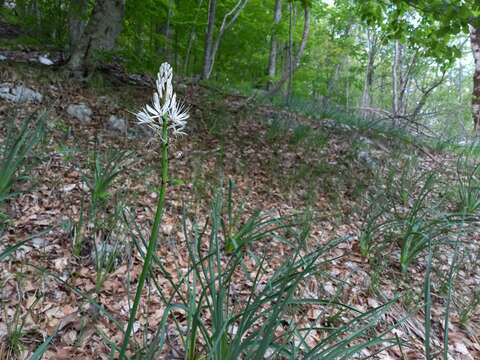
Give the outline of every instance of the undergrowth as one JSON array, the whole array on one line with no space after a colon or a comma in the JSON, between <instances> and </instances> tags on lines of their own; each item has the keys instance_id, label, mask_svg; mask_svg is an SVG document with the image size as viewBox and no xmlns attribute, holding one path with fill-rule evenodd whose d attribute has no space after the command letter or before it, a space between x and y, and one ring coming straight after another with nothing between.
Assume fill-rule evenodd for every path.
<instances>
[{"instance_id":1,"label":"undergrowth","mask_svg":"<svg viewBox=\"0 0 480 360\"><path fill-rule=\"evenodd\" d=\"M321 111L314 105L291 102L290 107L300 108L314 119L329 117L344 126L330 132L352 137L338 164L321 158L329 143L328 130L322 127L274 119L266 125L265 140L278 153L284 148L312 156L295 162L287 176L280 177L282 192L304 189L308 210L294 209L290 215L276 216L261 209L247 212L234 197L235 183L231 180L212 191L212 183L218 180L218 173L205 174L200 163L192 176L193 204L182 203L181 231L172 235L172 248L179 261L168 267L156 248L157 237L163 247L168 246L160 230L165 193L174 182L168 175L168 142L162 142L157 215L148 235L138 222L124 192L116 190L115 183L128 174L129 166L134 162L132 152L96 150L81 167L90 169L83 174L82 199L79 216L70 220L68 231L75 260L92 265L96 273L94 288L90 293L82 292L59 275L43 269L37 269L73 291L116 328L123 337L123 344L99 332L103 342L111 351L127 358L152 359L173 355L185 359L349 359L362 356L364 349L374 354L388 348L401 349L405 344L390 331L402 324L402 318L393 323L385 320L395 303L407 304L411 313L421 312L424 322L424 353L427 358L448 354L448 325L452 311L458 314L461 324L467 324L480 304L478 289L463 298L458 280L460 266L465 266L468 250L465 246L469 235L475 233L480 207L478 147L465 148L458 158L454 179L437 169L425 168L415 145L416 138L403 129L393 129L375 121L356 117L331 109ZM371 290L385 302L368 310L360 310L336 296L305 291L310 283L321 283L325 278L325 271L336 258L331 252L352 239L338 238L320 243L311 243L311 229L318 217L316 200L321 194L328 199L337 199L339 209L345 195L365 202L352 211L364 211L363 227L357 242L360 253L371 265ZM31 117L18 128L14 127L1 145L0 172L0 202L3 225L7 225L8 202L18 194L17 186L28 178L29 160L44 135L43 120ZM129 272L125 275L128 291L129 323L118 319L100 304L103 286L114 270L125 263ZM222 143L217 162L224 162L231 119L225 107L203 120L209 136ZM369 134L385 146L386 140L395 136L388 161L379 160L367 166L358 159L358 153L376 145L360 139L359 134ZM23 318L15 311L12 315L4 349L10 357L21 352L24 346ZM382 282L387 281L386 267L404 282L414 281L414 271L423 274L420 286L397 291L391 299L382 295ZM443 349L433 346L432 309L438 296L442 299L444 314ZM140 313L154 303L163 310L160 322L153 329ZM134 298L130 283L134 258L144 261L141 279ZM1 248L0 261L12 260L29 238ZM57 335L57 329L36 346L33 358L40 358ZM273 175L281 174L283 163L272 158L266 169ZM208 215L198 218L198 202L210 203ZM62 156L73 160L78 152L60 146ZM286 253L281 260L275 253L275 244L282 244ZM446 273L438 268L445 254L449 254ZM313 307L316 317L306 319L305 313ZM161 142L169 130L163 126ZM333 224L342 220L328 219Z\"/></svg>"}]
</instances>

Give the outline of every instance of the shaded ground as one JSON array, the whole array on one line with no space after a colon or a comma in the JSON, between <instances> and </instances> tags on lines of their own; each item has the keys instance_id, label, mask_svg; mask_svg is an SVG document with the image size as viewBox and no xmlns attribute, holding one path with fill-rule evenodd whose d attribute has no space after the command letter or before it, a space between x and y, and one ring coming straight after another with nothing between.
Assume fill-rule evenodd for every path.
<instances>
[{"instance_id":1,"label":"shaded ground","mask_svg":"<svg viewBox=\"0 0 480 360\"><path fill-rule=\"evenodd\" d=\"M19 36L23 33L22 32L19 28L11 24L6 22L0 17L0 38L14 38Z\"/></svg>"},{"instance_id":2,"label":"shaded ground","mask_svg":"<svg viewBox=\"0 0 480 360\"><path fill-rule=\"evenodd\" d=\"M32 240L1 266L1 299L5 309L0 318L0 337L7 335L7 321L15 317L16 308L25 317L23 342L26 348L18 358L26 358L39 342L59 328L59 331L45 359L84 359L108 358L109 350L104 341L105 337L119 343L122 337L112 323L102 316L76 290L93 297L118 320L126 321L128 317L128 286L134 288L141 264L141 257L132 247L127 231L117 223L95 234L89 233L89 224L85 225L85 244L78 255L74 257L72 244L81 214L89 195L88 182L94 152L106 153L108 149L127 150L131 152L126 168L112 188L105 214L113 214L118 207L126 207L142 233L148 234L156 202L158 147L144 131L138 129L131 113L150 100L151 89L141 86L120 86L103 77L94 78L87 87L68 81L57 71L33 66L4 63L0 71L4 82L21 82L41 92L45 99L42 104L13 104L0 100L1 136L5 136L8 123L15 121L18 125L29 113L46 109L48 133L46 142L33 160L28 180L18 185L19 195L8 203L7 210L10 220L6 232L0 239L0 247L33 236ZM405 297L393 306L384 320L388 325L407 315L412 315L394 333L407 342L402 354L407 359L423 358L423 308L418 306L422 297L423 272L425 268L423 256L414 262L408 274L401 274L397 262L399 255L395 243L385 250L383 262L360 256L358 238L369 210L364 201L367 191L376 184L388 162L402 161L402 156L412 154L419 156L417 172L427 168L452 177L456 161L452 157L432 152L418 154L416 148L374 133L360 133L351 126L338 126L332 120L316 121L270 107L244 108L242 98L179 82L176 89L191 107L188 135L175 142L171 160L172 184L168 191L166 215L162 225L162 241L158 254L172 274L189 265L181 221L184 203L190 216L202 220L208 216L208 207L215 191L231 179L235 184L233 198L242 220L257 209L283 216L310 209L312 226L307 249L340 237L346 239L330 253L333 259L320 282L312 284L308 291L319 298L329 297L364 311L375 307L400 293ZM480 357L478 310L475 306L466 325L460 325L459 316L454 311L450 325L451 358L456 359L475 359ZM93 258L94 244L106 239L120 238L125 247L121 256L99 290ZM433 289L438 293L433 302L433 344L440 349L443 336L442 322L444 299L440 289ZM255 250L269 252L269 266L273 269L289 254L289 248L284 243L269 239ZM138 323L154 331L164 312L161 303L153 301L142 313ZM86 103L95 111L91 123L81 124L66 114L66 106L73 103ZM475 293L479 276L477 269L464 262L462 286L465 294ZM128 118L130 127L125 134L106 129L107 118L112 114ZM382 359L403 358L397 346L376 356ZM479 233L468 233L472 254L478 251ZM59 278L40 273L39 268L45 268ZM169 292L168 283L159 278L165 291ZM442 277L438 274L438 287ZM439 265L439 272L446 271Z\"/></svg>"}]
</instances>

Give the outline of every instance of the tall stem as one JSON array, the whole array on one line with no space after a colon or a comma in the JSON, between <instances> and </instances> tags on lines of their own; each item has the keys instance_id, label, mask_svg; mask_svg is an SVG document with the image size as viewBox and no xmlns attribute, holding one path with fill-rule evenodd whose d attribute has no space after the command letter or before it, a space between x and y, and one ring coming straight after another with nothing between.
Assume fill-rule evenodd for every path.
<instances>
[{"instance_id":1,"label":"tall stem","mask_svg":"<svg viewBox=\"0 0 480 360\"><path fill-rule=\"evenodd\" d=\"M145 282L150 270L151 261L156 248L160 224L164 210L164 203L166 190L168 183L168 123L166 118L163 119L162 134L162 154L161 185L154 222L151 231L143 267L138 282L134 302L130 311L130 315L122 346L119 355L119 360L123 360L126 352L136 316L141 297L142 292Z\"/></svg>"}]
</instances>

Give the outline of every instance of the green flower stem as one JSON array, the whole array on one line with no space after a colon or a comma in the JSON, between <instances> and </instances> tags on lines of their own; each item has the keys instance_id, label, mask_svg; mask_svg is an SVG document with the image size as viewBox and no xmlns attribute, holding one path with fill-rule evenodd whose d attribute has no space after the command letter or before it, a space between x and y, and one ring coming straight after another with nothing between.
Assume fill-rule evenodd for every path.
<instances>
[{"instance_id":1,"label":"green flower stem","mask_svg":"<svg viewBox=\"0 0 480 360\"><path fill-rule=\"evenodd\" d=\"M166 190L168 183L168 126L167 119L164 118L162 129L162 156L161 181L161 185L154 222L152 227L149 241L143 267L138 282L134 302L130 311L130 315L127 328L124 336L124 340L119 355L119 360L123 360L126 352L136 316L136 315L141 298L142 291L147 277L149 273L152 259L156 248L160 225L164 210L164 203Z\"/></svg>"}]
</instances>

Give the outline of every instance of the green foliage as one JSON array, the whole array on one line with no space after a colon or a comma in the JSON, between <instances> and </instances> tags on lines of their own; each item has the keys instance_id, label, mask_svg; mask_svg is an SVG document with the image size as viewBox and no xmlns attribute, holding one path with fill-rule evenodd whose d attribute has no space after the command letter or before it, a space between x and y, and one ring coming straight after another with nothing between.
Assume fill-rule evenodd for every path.
<instances>
[{"instance_id":1,"label":"green foliage","mask_svg":"<svg viewBox=\"0 0 480 360\"><path fill-rule=\"evenodd\" d=\"M369 36L377 39L371 90L371 107L390 111L392 104L391 66L393 59L393 40L399 38L404 47L403 66L413 79L409 80L407 115L412 112L428 86L439 79L438 68L449 70L448 77L459 79L456 91L449 83L430 93L422 114L435 114L419 121L440 129L442 133L464 138L465 123L471 128L470 102L467 92L471 92L470 69L460 66L462 73L458 75L454 62L465 53L462 36L468 31L467 24L474 24L479 17L479 5L474 0L422 1L413 2L405 0L374 1L368 0L336 0L333 5L318 1L293 0L292 36L295 54L302 35L302 7L309 5L312 21L307 49L294 75L292 87L280 101L295 102L296 97L301 97L316 105L315 112L307 102L294 104L294 108L319 116L326 113L331 104L339 105L349 113L362 102L368 60ZM132 72L155 72L161 62L170 61L178 75L197 77L202 72L205 41L204 36L208 13L208 0L127 0L123 28L116 51L96 61L120 61ZM279 24L273 23L274 1L250 0L239 16L238 21L225 32L218 51L212 81L226 89L241 88L244 95L261 94L270 79L267 74L271 36L275 35L278 46L275 81L286 71L290 16L287 2L282 2L282 17ZM24 0L17 3L17 16L10 14L11 18L42 37L44 33L51 40L38 43L67 43L69 14L76 13L71 2L47 0L38 1ZM237 0L225 0L217 3L215 34L216 38L224 16L235 6ZM92 7L91 3L86 18L87 22ZM416 55L411 69L407 69Z\"/></svg>"},{"instance_id":2,"label":"green foliage","mask_svg":"<svg viewBox=\"0 0 480 360\"><path fill-rule=\"evenodd\" d=\"M6 259L11 255L15 253L15 251L29 241L31 239L27 239L16 243L7 247L1 252L0 253L0 262L5 260Z\"/></svg>"},{"instance_id":3,"label":"green foliage","mask_svg":"<svg viewBox=\"0 0 480 360\"><path fill-rule=\"evenodd\" d=\"M281 236L282 229L274 226L265 230L262 223L256 222L249 232L238 233L238 242L245 246L236 248L228 254L224 252L221 237L223 231L224 207L221 193L217 193L212 206L209 224L202 225L194 222L191 231L184 217L184 233L187 238L189 262L188 272L175 283L171 276L166 277L177 292L168 297L156 283L155 285L167 307L156 335L143 352L136 354L146 359L154 359L167 345L165 341L168 329L166 321L177 313L184 313L188 323L186 331L176 322L174 333L181 338L186 359L237 359L243 357L262 360L265 356L292 359L300 358L311 359L347 359L367 348L380 347L397 342L386 337L383 332L376 332L375 328L381 316L388 308L388 304L363 313L333 300L303 297L296 294L306 280L320 276L319 269L329 261L326 254L342 240L334 241L307 254L302 254L302 247L310 231L288 231L294 238L284 243L290 244L291 255L269 275L267 253L255 255L249 252L251 260L247 264L243 254L250 245L261 246L262 240L251 236L251 232L264 233L264 239ZM305 304L332 310L336 314L351 314L350 320L340 324L322 327L300 325L291 320L291 312L301 311ZM249 279L248 300L240 304L232 300L232 292L239 277ZM325 334L315 346L308 345L307 336L319 330ZM156 270L162 273L166 271L158 259L155 263ZM271 224L285 221L281 219L271 219ZM280 327L285 330L279 335L274 331ZM173 296L181 300L172 303Z\"/></svg>"},{"instance_id":4,"label":"green foliage","mask_svg":"<svg viewBox=\"0 0 480 360\"><path fill-rule=\"evenodd\" d=\"M120 230L122 230L121 217L123 206L121 199L121 191L112 196L111 190L113 183L127 167L132 155L128 152L110 149L103 155L96 151L94 152L90 177L84 176L85 181L89 183L90 195L90 201L86 200L82 195L78 220L71 220L66 223L66 231L70 233L73 250L73 256L78 257L89 255L94 263L96 271L96 291L99 292L108 275L118 263L122 246Z\"/></svg>"},{"instance_id":5,"label":"green foliage","mask_svg":"<svg viewBox=\"0 0 480 360\"><path fill-rule=\"evenodd\" d=\"M303 142L308 136L311 130L310 126L300 125L299 126L295 127L289 141L291 145L297 145Z\"/></svg>"},{"instance_id":6,"label":"green foliage","mask_svg":"<svg viewBox=\"0 0 480 360\"><path fill-rule=\"evenodd\" d=\"M227 201L227 213L226 220L222 220L221 224L225 240L225 252L228 254L241 251L248 244L252 244L258 241L260 241L274 232L289 226L282 218L272 218L269 216L261 213L261 211L257 211L243 223L240 223L242 213L236 209L235 210L232 195L234 183L230 180Z\"/></svg>"},{"instance_id":7,"label":"green foliage","mask_svg":"<svg viewBox=\"0 0 480 360\"><path fill-rule=\"evenodd\" d=\"M480 165L474 153L476 145L472 148L468 148L461 157L460 156L457 162L458 196L458 208L459 212L468 215L476 215L480 209Z\"/></svg>"},{"instance_id":8,"label":"green foliage","mask_svg":"<svg viewBox=\"0 0 480 360\"><path fill-rule=\"evenodd\" d=\"M67 30L69 8L73 2L68 0L57 0L53 1L45 0L17 0L15 3L15 12L18 16L19 22L23 27L23 30L30 36L34 35L37 40L48 40L41 42L43 46L47 44L62 48L67 44L68 40L68 28Z\"/></svg>"},{"instance_id":9,"label":"green foliage","mask_svg":"<svg viewBox=\"0 0 480 360\"><path fill-rule=\"evenodd\" d=\"M2 212L1 206L7 200L16 194L11 192L16 182L26 177L25 166L35 147L43 138L45 129L44 124L44 119L46 115L42 114L38 116L34 114L24 120L19 130L12 123L7 134L6 139L0 146L0 225L5 220L5 216Z\"/></svg>"},{"instance_id":10,"label":"green foliage","mask_svg":"<svg viewBox=\"0 0 480 360\"><path fill-rule=\"evenodd\" d=\"M32 337L31 330L26 328L28 317L30 317L32 308L37 304L41 297L36 297L34 301L29 305L27 309L22 309L17 302L13 316L8 313L5 304L3 307L3 319L5 320L6 330L6 334L2 336L2 344L0 344L0 355L5 359L12 359L21 358L23 355L28 343L32 342ZM36 350L29 359L32 360L37 359L41 359L51 340L56 335L58 328L54 334L46 339Z\"/></svg>"},{"instance_id":11,"label":"green foliage","mask_svg":"<svg viewBox=\"0 0 480 360\"><path fill-rule=\"evenodd\" d=\"M44 354L48 348L50 344L55 337L58 330L58 328L54 335L52 335L47 337L43 343L38 347L32 355L29 360L40 360L42 359Z\"/></svg>"},{"instance_id":12,"label":"green foliage","mask_svg":"<svg viewBox=\"0 0 480 360\"><path fill-rule=\"evenodd\" d=\"M13 124L10 131L1 147L2 153L0 160L0 201L4 201L11 196L11 190L16 180L23 178L21 172L23 166L26 162L36 144L42 139L44 132L44 114L37 118L33 115L24 121L18 131Z\"/></svg>"},{"instance_id":13,"label":"green foliage","mask_svg":"<svg viewBox=\"0 0 480 360\"><path fill-rule=\"evenodd\" d=\"M10 318L5 307L3 309L3 318L9 320L5 321L7 328L7 333L5 337L5 342L0 348L0 352L7 358L19 358L25 347L23 343L27 334L24 330L25 321L25 317L22 316L20 307L17 303L13 317L14 318Z\"/></svg>"},{"instance_id":14,"label":"green foliage","mask_svg":"<svg viewBox=\"0 0 480 360\"><path fill-rule=\"evenodd\" d=\"M480 305L480 291L478 290L477 290L472 294L473 296L467 299L466 298L466 303L460 305L459 318L460 323L465 327L474 315Z\"/></svg>"},{"instance_id":15,"label":"green foliage","mask_svg":"<svg viewBox=\"0 0 480 360\"><path fill-rule=\"evenodd\" d=\"M397 170L390 173L386 180L385 192L372 199L367 199L370 203L369 213L360 236L359 244L362 255L369 257L375 257L378 252L384 251L392 240L396 240L400 249L399 263L402 273L406 273L411 265L432 243L437 244L442 235L448 232L451 226L448 216L443 212L441 207L433 201L434 186L436 181L433 173L417 176L411 172L411 167L407 164L399 174Z\"/></svg>"},{"instance_id":16,"label":"green foliage","mask_svg":"<svg viewBox=\"0 0 480 360\"><path fill-rule=\"evenodd\" d=\"M446 64L450 64L461 55L459 48L450 43L452 37L462 32L468 32L468 26L475 24L480 13L480 6L478 1L472 0L465 1L459 0L437 1L424 0L413 2L406 0L382 2L369 0L365 1L357 1L360 15L369 25L378 24L382 26L383 30L393 38L405 40L409 43L425 48L426 54Z\"/></svg>"},{"instance_id":17,"label":"green foliage","mask_svg":"<svg viewBox=\"0 0 480 360\"><path fill-rule=\"evenodd\" d=\"M329 131L350 136L352 131L385 140L400 139L404 145L417 140L442 148L461 152L460 140L469 139L471 69L467 63L453 63L462 56L461 38L471 24L479 26L480 5L474 0L365 1L337 0L332 6L320 1L297 0L282 1L283 16L278 26L273 24L274 1L250 0L235 25L226 32L219 48L213 80L199 84L206 87L215 87L222 99L235 88L235 97L228 97L228 107L247 100L253 94L262 94L269 79L266 73L271 38L274 34L278 43L276 80L288 69L288 45L291 34L294 54L302 35L302 7L310 6L313 20L307 49L296 70L290 87L286 86L273 103L322 122ZM307 253L310 216L286 219L269 216L260 210L247 215L241 207L235 207L232 181L225 201L218 193L206 224L191 223L184 213L184 233L188 246L188 269L179 269L175 277L167 271L155 252L168 178L167 170L168 156L165 147L162 152L161 194L149 240L141 238L137 245L145 260L126 331L122 324L114 323L125 336L121 349L109 339L104 340L122 359L128 346L144 286L154 285L166 309L154 338L145 337L146 346L136 350L138 358L155 359L168 344L172 333L178 338L187 359L289 358L324 359L350 359L363 350L396 343L379 331L386 306L363 313L330 299L302 297L300 291L307 280L321 281L321 269L328 263L328 253L338 242L327 243ZM480 208L480 167L471 153L458 161L457 182L449 187L455 198L456 209L440 200L436 177L427 172L418 176L419 162L402 159L392 169L368 170L367 181L351 180L354 196L366 194L370 205L359 241L360 251L374 265L386 267L391 259L384 254L393 254L404 276L427 255L423 294L425 321L425 356L434 357L431 338L432 288L436 279L435 251L454 246L454 257L448 277L445 319L445 350L448 346L448 319L460 234L465 223L476 217ZM169 61L184 77L196 77L202 70L208 0L133 0L126 2L125 20L117 52L93 59L97 61L121 61L130 72L156 71L160 62ZM88 181L90 198L82 201L79 221L73 225L73 252L76 257L93 250L96 273L96 291L99 295L103 283L117 263L123 244L114 232L121 229L120 215L124 204L113 195L113 184L126 168L127 154L109 152L104 156L95 152ZM17 15L9 14L27 32L11 43L25 43L38 34L33 44L37 47L46 43L65 48L67 41L68 16L72 12L71 1L17 0ZM11 197L36 144L40 141L43 126L31 121L26 123L3 143L0 161L0 204ZM316 154L327 144L328 136L317 128L317 124L301 125L283 115L270 121L265 137L277 155L281 145L288 144L290 149ZM316 159L292 165L293 174L282 178L283 190L298 189L299 183L308 198L315 193L319 176L327 196L341 198L337 187L327 188L339 167ZM409 77L401 126L393 128L391 123L393 43L397 38L403 46L401 67ZM202 120L210 135L221 141L221 158L227 149L224 130L234 125L227 108L216 111L202 108ZM316 306L329 314L310 327L295 322L296 314L306 304ZM268 247L272 238L290 246L286 260L273 269L269 268ZM238 276L248 280L248 300L240 305L232 301ZM217 1L216 38L223 18L237 0ZM480 304L476 293L459 314L461 321L466 321ZM213 179L205 178L202 183L194 183L195 196L205 200ZM9 344L14 353L18 352L22 331L21 326L12 328ZM176 290L173 295L164 293L152 272L159 273ZM365 87L373 38L376 46L370 88ZM406 121L426 94L430 95L422 111L411 123ZM12 256L27 240L3 249L0 261ZM110 86L103 76L91 77L90 86L101 88ZM407 302L414 304L423 296L408 288ZM358 152L357 141L353 140L346 158L352 161ZM40 358L53 337L49 337L35 352L34 358ZM446 71L446 81L430 94L429 87L444 77L439 68ZM66 160L73 160L75 151L62 146L60 151ZM383 273L377 268L373 270L372 283L380 284ZM323 334L315 346L306 339L314 332ZM278 156L270 161L273 170L282 167ZM364 115L359 106L371 107L373 114ZM369 182L375 175L379 178L374 190ZM178 316L186 318L186 329L177 321ZM362 104L367 90L371 103ZM292 5L291 18L286 5ZM206 103L205 108L219 105ZM102 307L94 303L103 315Z\"/></svg>"},{"instance_id":18,"label":"green foliage","mask_svg":"<svg viewBox=\"0 0 480 360\"><path fill-rule=\"evenodd\" d=\"M101 206L110 196L109 190L115 180L125 169L130 156L131 156L129 152L110 149L107 152L104 159L102 157L97 151L94 152L92 168L92 174L89 181L89 187L91 190L91 197L92 207Z\"/></svg>"},{"instance_id":19,"label":"green foliage","mask_svg":"<svg viewBox=\"0 0 480 360\"><path fill-rule=\"evenodd\" d=\"M372 248L374 245L375 235L386 225L383 223L381 223L380 218L384 213L385 209L381 208L375 211L371 208L379 203L375 200L372 201L372 207L369 208L369 215L366 221L360 234L359 241L360 251L363 256L368 257L372 254Z\"/></svg>"},{"instance_id":20,"label":"green foliage","mask_svg":"<svg viewBox=\"0 0 480 360\"><path fill-rule=\"evenodd\" d=\"M127 326L121 348L119 350L119 360L124 358L129 344L137 311L139 306L146 280L150 273L152 261L155 257L156 248L159 235L159 231L164 212L165 200L169 178L169 162L168 153L169 119L165 115L162 120L161 133L156 135L160 137L161 141L161 170L159 175L160 187L154 221L151 228L149 240L146 249L145 258L141 273L138 281L134 300L130 312Z\"/></svg>"},{"instance_id":21,"label":"green foliage","mask_svg":"<svg viewBox=\"0 0 480 360\"><path fill-rule=\"evenodd\" d=\"M424 211L427 205L427 198L432 190L432 187L435 179L432 173L427 178L420 192L414 201L402 224L404 229L401 234L401 245L400 264L402 272L406 272L411 263L421 252L427 248L432 238L435 238L437 221L428 219L428 215Z\"/></svg>"},{"instance_id":22,"label":"green foliage","mask_svg":"<svg viewBox=\"0 0 480 360\"><path fill-rule=\"evenodd\" d=\"M71 224L72 226L67 229L71 233L73 252L73 256L78 257L81 255L83 248L85 244L85 236L87 221L86 215L86 211L83 196L82 198L80 208L79 220Z\"/></svg>"},{"instance_id":23,"label":"green foliage","mask_svg":"<svg viewBox=\"0 0 480 360\"><path fill-rule=\"evenodd\" d=\"M285 139L288 133L288 128L284 121L275 118L271 122L267 130L266 137L267 141L271 144L279 143Z\"/></svg>"}]
</instances>

